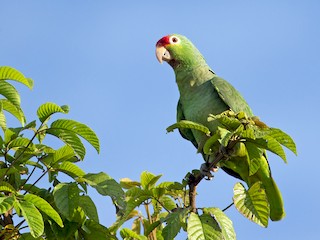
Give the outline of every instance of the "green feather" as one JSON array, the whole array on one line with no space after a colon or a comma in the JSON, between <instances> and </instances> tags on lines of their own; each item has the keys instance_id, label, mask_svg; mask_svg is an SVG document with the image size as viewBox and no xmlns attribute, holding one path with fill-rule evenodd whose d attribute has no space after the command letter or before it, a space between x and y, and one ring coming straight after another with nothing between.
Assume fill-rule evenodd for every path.
<instances>
[{"instance_id":1,"label":"green feather","mask_svg":"<svg viewBox=\"0 0 320 240\"><path fill-rule=\"evenodd\" d=\"M170 44L165 47L170 53L171 59L168 63L173 67L180 94L180 97L177 108L177 121L187 120L199 123L209 128L212 133L220 126L216 121L207 122L208 114L219 114L230 109L236 113L241 111L246 113L248 117L253 115L252 111L247 103L238 91L229 83L215 74L207 64L204 58L195 46L185 37L181 35L173 34L180 39L179 44ZM265 153L262 153L260 158L256 159L259 163L260 167L254 174L250 174L249 163L250 159L248 153L239 155L234 155L227 161L220 163L220 165L228 174L241 179L246 182L249 187L258 181L261 181L266 190L270 206L270 218L275 221L282 219L285 215L281 193L271 175L270 168ZM191 129L181 129L180 132L183 137L191 142L202 154L205 160L209 157L203 153L202 148L208 137L199 131Z\"/></svg>"}]
</instances>

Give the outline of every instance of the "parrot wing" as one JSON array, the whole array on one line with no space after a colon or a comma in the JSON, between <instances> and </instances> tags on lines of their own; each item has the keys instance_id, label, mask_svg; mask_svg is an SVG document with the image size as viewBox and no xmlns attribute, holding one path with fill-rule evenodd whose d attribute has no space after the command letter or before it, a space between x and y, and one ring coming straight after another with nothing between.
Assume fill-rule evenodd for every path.
<instances>
[{"instance_id":1,"label":"parrot wing","mask_svg":"<svg viewBox=\"0 0 320 240\"><path fill-rule=\"evenodd\" d=\"M245 112L248 116L253 116L253 115L252 111L247 103L238 91L229 83L223 79L217 76L214 76L210 81L220 97L225 103L233 112L237 113L241 111Z\"/></svg>"}]
</instances>

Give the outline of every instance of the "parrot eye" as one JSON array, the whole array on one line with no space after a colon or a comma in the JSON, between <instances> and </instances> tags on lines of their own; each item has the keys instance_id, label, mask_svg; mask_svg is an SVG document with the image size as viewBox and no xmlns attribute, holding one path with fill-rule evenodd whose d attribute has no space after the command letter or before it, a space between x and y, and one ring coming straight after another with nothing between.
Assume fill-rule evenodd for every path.
<instances>
[{"instance_id":1,"label":"parrot eye","mask_svg":"<svg viewBox=\"0 0 320 240\"><path fill-rule=\"evenodd\" d=\"M179 38L175 36L171 36L169 40L171 44L176 44L180 42L180 39Z\"/></svg>"}]
</instances>

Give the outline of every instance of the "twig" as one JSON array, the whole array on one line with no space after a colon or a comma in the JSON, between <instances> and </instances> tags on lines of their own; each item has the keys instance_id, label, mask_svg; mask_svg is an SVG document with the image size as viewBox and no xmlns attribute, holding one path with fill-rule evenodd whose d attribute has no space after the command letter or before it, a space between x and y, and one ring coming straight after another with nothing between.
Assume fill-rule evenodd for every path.
<instances>
[{"instance_id":1,"label":"twig","mask_svg":"<svg viewBox=\"0 0 320 240\"><path fill-rule=\"evenodd\" d=\"M196 204L196 189L197 185L201 182L205 175L200 172L202 171L199 171L194 174L190 174L188 181L189 191L189 200L192 213L197 211ZM209 158L206 164L208 171L216 166L221 160L229 158L228 157L228 153L240 140L240 138L237 138L233 140L230 140L227 146L226 148L225 146L224 152L222 149L220 150L216 153L214 158Z\"/></svg>"}]
</instances>

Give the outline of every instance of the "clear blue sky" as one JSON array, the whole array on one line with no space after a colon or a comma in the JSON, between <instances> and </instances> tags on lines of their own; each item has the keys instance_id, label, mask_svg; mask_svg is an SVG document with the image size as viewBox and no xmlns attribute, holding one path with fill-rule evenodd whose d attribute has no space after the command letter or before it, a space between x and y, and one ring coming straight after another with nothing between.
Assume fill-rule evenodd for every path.
<instances>
[{"instance_id":1,"label":"clear blue sky","mask_svg":"<svg viewBox=\"0 0 320 240\"><path fill-rule=\"evenodd\" d=\"M288 164L284 164L281 159L270 154L270 162L274 176L283 194L287 215L283 221L270 223L267 230L246 220L233 207L225 213L233 220L238 239L316 239L319 235L319 194L318 190L320 161L317 153L319 133L319 115L320 31L320 1L216 1L166 1L16 1L12 0L1 2L0 42L1 46L0 65L8 65L16 68L36 82L33 91L21 87L22 103L29 121L34 120L37 107L44 102L51 101L61 105L68 104L71 110L67 117L87 124L95 130L101 141L101 154L97 155L89 145L86 161L80 166L88 172L104 171L116 179L127 177L138 180L141 172L147 170L156 174L163 174L163 181L180 181L188 171L199 167L202 160L191 144L181 138L177 132L166 134L165 128L175 122L176 104L179 96L172 69L167 64L159 65L154 54L156 40L169 33L178 33L188 36L200 50L216 73L229 81L241 92L257 115L270 126L281 128L294 138L298 147L298 158L288 151ZM232 188L236 180L219 170L213 181L202 183L199 189L198 206L215 206L223 208L231 202ZM102 224L109 226L114 220L114 209L109 199L93 194ZM185 240L185 233L176 238Z\"/></svg>"}]
</instances>

